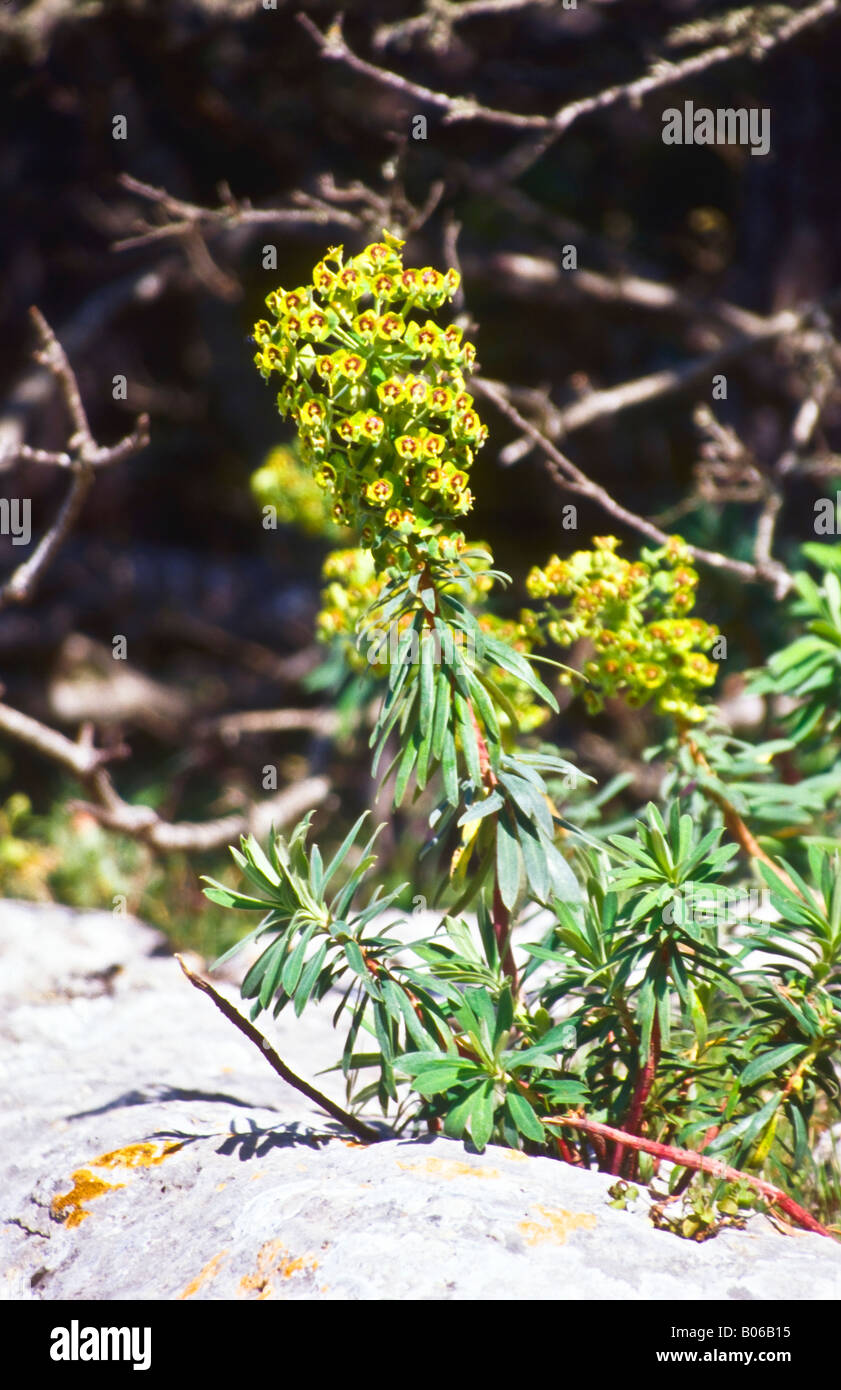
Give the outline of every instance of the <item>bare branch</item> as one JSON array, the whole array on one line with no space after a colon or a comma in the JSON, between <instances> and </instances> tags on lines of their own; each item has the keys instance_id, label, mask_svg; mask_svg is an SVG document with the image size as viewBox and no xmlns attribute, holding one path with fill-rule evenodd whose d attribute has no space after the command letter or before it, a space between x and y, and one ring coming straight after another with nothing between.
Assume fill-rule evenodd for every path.
<instances>
[{"instance_id":1,"label":"bare branch","mask_svg":"<svg viewBox=\"0 0 841 1390\"><path fill-rule=\"evenodd\" d=\"M472 382L473 389L493 401L497 408L540 448L545 455L548 471L560 488L590 498L618 521L639 532L660 546L669 540L668 535L653 523L618 503L601 485L594 482L575 465L535 425L520 414L497 384L474 378ZM784 594L791 586L792 578L778 562L770 562L763 567L732 559L725 555L689 545L689 550L696 560L718 570L732 573L749 582L763 581L772 583L779 594Z\"/></svg>"},{"instance_id":2,"label":"bare branch","mask_svg":"<svg viewBox=\"0 0 841 1390\"><path fill-rule=\"evenodd\" d=\"M673 367L604 389L588 392L578 400L556 412L556 426L560 436L587 427L604 418L613 416L627 409L673 395L712 375L720 368L737 357L785 336L796 336L803 330L814 310L814 306L808 306L800 311L784 310L769 318L751 315L751 331L742 333L714 350Z\"/></svg>"},{"instance_id":3,"label":"bare branch","mask_svg":"<svg viewBox=\"0 0 841 1390\"><path fill-rule=\"evenodd\" d=\"M367 61L351 50L344 38L337 19L325 33L302 11L297 17L327 60L341 62L355 72L407 97L426 103L443 111L445 122L480 120L513 129L545 132L548 138L526 152L527 164L516 155L505 164L505 178L514 179L581 117L626 102L636 105L652 92L694 76L724 62L749 53L755 58L764 57L773 47L794 37L808 26L837 13L841 0L819 0L790 21L765 34L761 42L753 31L678 62L659 59L645 75L628 83L613 86L591 96L568 103L551 116L527 115L487 107L472 98L455 97L417 83Z\"/></svg>"},{"instance_id":4,"label":"bare branch","mask_svg":"<svg viewBox=\"0 0 841 1390\"><path fill-rule=\"evenodd\" d=\"M106 788L102 774L95 779L93 790L99 798L96 803L78 802L77 807L87 811L108 829L139 838L160 852L202 853L222 848L250 833L263 840L272 830L296 820L308 810L326 800L330 792L329 780L324 777L311 777L291 785L273 797L255 803L245 810L204 822L168 822L148 807L130 805L117 795L109 779Z\"/></svg>"},{"instance_id":5,"label":"bare branch","mask_svg":"<svg viewBox=\"0 0 841 1390\"><path fill-rule=\"evenodd\" d=\"M182 956L176 953L176 959L185 976L196 989L208 995L223 1015L259 1049L270 1065L283 1080L344 1126L366 1144L380 1141L381 1135L293 1072L283 1061L268 1041L250 1021L241 1015L237 1009L207 981L190 970Z\"/></svg>"},{"instance_id":6,"label":"bare branch","mask_svg":"<svg viewBox=\"0 0 841 1390\"><path fill-rule=\"evenodd\" d=\"M791 325L784 316L797 311L786 310L770 319L726 300L698 298L668 284L637 273L620 271L612 275L579 266L573 273L560 269L557 258L501 251L487 258L466 257L464 270L468 279L492 280L496 289L515 298L565 303L569 295L580 294L603 303L630 305L648 310L676 314L689 320L694 328L699 321L730 329L742 338L772 338L788 331ZM517 189L500 189L493 180L470 178L469 184L484 196L496 197L518 222L532 225L543 222L548 230L564 243L582 238L593 239L603 252L613 249L584 229L547 212ZM814 307L806 306L801 310L804 318L815 312ZM818 348L816 335L808 346Z\"/></svg>"},{"instance_id":7,"label":"bare branch","mask_svg":"<svg viewBox=\"0 0 841 1390\"><path fill-rule=\"evenodd\" d=\"M74 435L70 442L85 462L97 451L97 445L93 439L77 382L64 350L44 317L36 306L32 306L29 312L42 345L35 355L37 360L51 371L59 382L64 400L74 428Z\"/></svg>"},{"instance_id":8,"label":"bare branch","mask_svg":"<svg viewBox=\"0 0 841 1390\"><path fill-rule=\"evenodd\" d=\"M198 736L220 738L225 744L236 744L242 736L272 732L305 731L327 736L335 734L340 726L340 718L336 712L328 708L320 709L282 709L250 711L222 716L199 726Z\"/></svg>"},{"instance_id":9,"label":"bare branch","mask_svg":"<svg viewBox=\"0 0 841 1390\"><path fill-rule=\"evenodd\" d=\"M259 643L236 636L217 626L182 610L171 610L161 614L156 621L155 630L163 635L188 643L217 657L248 669L275 682L288 686L298 684L320 663L322 653L316 642L288 656L281 656L271 649Z\"/></svg>"},{"instance_id":10,"label":"bare branch","mask_svg":"<svg viewBox=\"0 0 841 1390\"><path fill-rule=\"evenodd\" d=\"M762 61L773 48L794 38L805 29L838 12L839 0L820 0L801 12L788 12L788 16L778 27L754 25L746 32L680 62L661 60L654 63L648 74L630 83L609 88L593 97L574 102L559 112L554 122L542 137L528 140L500 163L497 172L502 180L513 183L537 163L575 120L585 114L604 109L623 101L637 107L649 93L697 75L732 59L748 55L754 61ZM763 7L757 6L754 17L760 19Z\"/></svg>"},{"instance_id":11,"label":"bare branch","mask_svg":"<svg viewBox=\"0 0 841 1390\"><path fill-rule=\"evenodd\" d=\"M0 588L0 609L12 603L29 601L41 576L54 557L75 523L93 483L95 470L118 462L144 448L148 442L148 416L140 416L132 432L112 446L100 446L93 437L75 375L63 347L39 310L33 306L30 313L41 343L35 358L46 366L57 380L73 429L66 453L51 455L46 451L27 451L23 454L41 463L52 463L70 470L73 475L70 487L54 521L33 552L12 574Z\"/></svg>"},{"instance_id":12,"label":"bare branch","mask_svg":"<svg viewBox=\"0 0 841 1390\"><path fill-rule=\"evenodd\" d=\"M135 271L110 281L86 298L72 316L63 323L57 335L67 353L72 355L84 353L90 343L101 334L113 318L128 305L143 305L152 302L162 295L177 276L183 276L183 259L176 253L169 253L154 267ZM43 405L53 387L52 379L36 365L25 373L7 397L0 420L0 472L11 466L19 459L28 421Z\"/></svg>"},{"instance_id":13,"label":"bare branch","mask_svg":"<svg viewBox=\"0 0 841 1390\"><path fill-rule=\"evenodd\" d=\"M0 730L37 751L71 772L81 780L86 781L110 759L126 756L127 751L124 747L109 751L93 749L86 740L75 742L24 713L0 702Z\"/></svg>"},{"instance_id":14,"label":"bare branch","mask_svg":"<svg viewBox=\"0 0 841 1390\"><path fill-rule=\"evenodd\" d=\"M528 8L550 8L556 0L465 0L457 5L450 0L427 0L427 6L423 13L401 21L380 25L375 31L373 37L374 47L382 51L391 44L414 38L417 34L428 34L435 48L443 48L451 37L453 28L466 20L504 14Z\"/></svg>"},{"instance_id":15,"label":"bare branch","mask_svg":"<svg viewBox=\"0 0 841 1390\"><path fill-rule=\"evenodd\" d=\"M220 190L224 199L218 208L209 208L176 198L165 189L151 185L124 172L118 178L124 188L156 206L170 220L157 226L143 225L137 234L119 240L112 245L113 250L126 250L168 237L185 238L195 234L199 228L214 230L228 230L242 225L325 224L334 223L356 229L362 225L362 219L358 214L332 205L323 199L301 192L294 194L298 206L291 208L254 208L248 199L237 201L225 186Z\"/></svg>"},{"instance_id":16,"label":"bare branch","mask_svg":"<svg viewBox=\"0 0 841 1390\"><path fill-rule=\"evenodd\" d=\"M77 743L20 711L0 702L0 730L73 773L94 798L94 802L76 802L77 807L90 813L106 828L138 838L161 852L202 852L220 848L250 832L263 839L273 826L280 826L296 819L308 809L325 801L331 789L326 777L311 777L289 786L275 796L255 803L243 811L205 822L167 822L148 806L135 806L123 800L115 789L104 763L127 756L129 751L122 745L115 749L97 750L86 734Z\"/></svg>"},{"instance_id":17,"label":"bare branch","mask_svg":"<svg viewBox=\"0 0 841 1390\"><path fill-rule=\"evenodd\" d=\"M772 478L768 479L766 487L767 495L757 523L754 547L754 558L758 565L767 565L770 558L776 526L783 507L784 499L782 485L787 477L799 469L804 451L808 448L821 417L822 412L836 384L836 375L829 364L829 353L825 353L823 360L818 362L811 393L799 406L791 426L788 446L775 465Z\"/></svg>"}]
</instances>

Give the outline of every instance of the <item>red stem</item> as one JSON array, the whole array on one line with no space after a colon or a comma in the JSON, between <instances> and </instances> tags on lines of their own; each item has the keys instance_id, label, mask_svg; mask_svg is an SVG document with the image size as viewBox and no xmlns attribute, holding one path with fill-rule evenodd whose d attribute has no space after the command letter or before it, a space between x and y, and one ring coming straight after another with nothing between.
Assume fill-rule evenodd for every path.
<instances>
[{"instance_id":1,"label":"red stem","mask_svg":"<svg viewBox=\"0 0 841 1390\"><path fill-rule=\"evenodd\" d=\"M512 993L516 996L519 988L518 979L518 974L512 951L510 925L510 915L502 900L498 883L495 879L493 899L493 927L502 966L511 983Z\"/></svg>"},{"instance_id":2,"label":"red stem","mask_svg":"<svg viewBox=\"0 0 841 1390\"><path fill-rule=\"evenodd\" d=\"M640 1132L644 1108L652 1088L660 1056L660 1037L659 1020L655 1014L652 1030L648 1058L637 1080L625 1126L628 1133L636 1134ZM621 1145L617 1144L614 1148L611 1169L613 1175L618 1176L622 1170L624 1151Z\"/></svg>"},{"instance_id":3,"label":"red stem","mask_svg":"<svg viewBox=\"0 0 841 1390\"><path fill-rule=\"evenodd\" d=\"M563 1160L572 1166L583 1166L580 1158L574 1157L572 1152L566 1142L561 1136L557 1136L556 1143L559 1152Z\"/></svg>"},{"instance_id":4,"label":"red stem","mask_svg":"<svg viewBox=\"0 0 841 1390\"><path fill-rule=\"evenodd\" d=\"M713 1158L634 1135L599 1122L575 1116L566 1116L558 1119L544 1119L543 1124L567 1126L589 1133L603 1136L629 1148L645 1152L682 1166L707 1172L720 1179L745 1182L785 1213L790 1219L811 1232L831 1238L832 1234L788 1195L773 1185Z\"/></svg>"}]
</instances>

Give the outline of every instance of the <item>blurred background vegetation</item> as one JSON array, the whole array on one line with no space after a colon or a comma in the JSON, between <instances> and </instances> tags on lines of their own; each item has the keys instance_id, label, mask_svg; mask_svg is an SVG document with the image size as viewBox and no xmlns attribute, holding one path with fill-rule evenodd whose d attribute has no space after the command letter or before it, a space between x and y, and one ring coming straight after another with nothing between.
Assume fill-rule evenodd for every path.
<instances>
[{"instance_id":1,"label":"blurred background vegetation","mask_svg":"<svg viewBox=\"0 0 841 1390\"><path fill-rule=\"evenodd\" d=\"M808 30L757 62L743 55L644 98L585 116L519 174L505 162L530 146L524 133L475 120L447 122L436 107L324 57L295 13L302 10L324 31L336 17L333 5L227 0L118 0L66 5L39 0L0 11L0 80L7 127L0 156L4 271L0 285L0 428L54 450L67 435L59 398L37 387L28 306L38 304L67 348L98 440L116 440L142 411L152 416L150 447L99 475L81 517L30 604L0 611L0 677L6 702L71 735L88 719L104 743L128 742L133 756L112 773L123 797L179 822L218 816L258 798L266 765L277 765L280 787L312 773L328 774L332 791L316 816L319 839L328 841L371 800L365 736L354 730L352 691L344 723L221 738L213 722L235 711L321 708L337 698L314 635L325 541L292 524L265 531L251 480L275 444L291 438L253 366L249 334L269 289L302 283L330 241L358 250L388 222L408 229L408 261L442 266L456 249L484 376L535 391L560 410L593 391L701 360L727 346L721 301L765 316L828 298L841 279L840 24ZM581 0L575 10L550 2L388 31L423 10L422 0L345 4L344 35L353 51L420 84L502 110L543 113L643 74L658 55L677 60L721 38L715 22L735 7L687 0ZM228 874L225 852L161 854L141 841L106 830L77 802L80 786L21 743L0 740L0 894L133 910L208 956L227 946L235 924L200 896L198 873ZM606 414L562 440L578 466L630 508L703 545L749 560L757 502L747 470L701 500L702 435L692 407L711 402L711 367L648 402ZM468 536L487 539L515 583L502 611L518 610L528 567L611 531L633 551L639 539L578 498L578 531L562 530L563 495L535 450L512 449L513 428L489 407L491 438L476 467ZM788 338L738 346L727 358L728 398L714 407L760 473L781 456L814 367ZM649 795L657 774L637 757L657 736L650 714L617 705L590 719L576 703L543 731L600 781L631 770L613 808L618 817ZM746 721L740 676L787 636L771 590L703 568L697 611L728 634L728 663L715 695ZM690 99L698 106L770 107L772 154L756 159L743 147L664 147L661 111ZM813 537L813 499L835 489L839 404L833 389L821 417L818 472L790 483L776 553L793 568L798 544ZM125 174L198 207L219 208L221 199L302 211L299 222L205 221L181 235L142 235L167 220L166 208L125 185ZM51 522L67 483L58 470L0 460L0 495L31 496L35 537ZM398 823L389 829L389 874L414 866ZM657 283L668 295L623 294L627 275ZM0 578L22 555L0 536ZM128 663L111 661L114 635L127 637ZM708 25L678 46L669 37L688 23ZM566 245L576 246L579 273L559 269ZM299 195L323 199L326 211L307 216ZM428 117L427 139L412 139L414 115ZM114 375L127 377L127 399L112 399ZM114 115L125 115L127 139L111 138ZM265 246L277 246L277 271L264 269Z\"/></svg>"}]
</instances>

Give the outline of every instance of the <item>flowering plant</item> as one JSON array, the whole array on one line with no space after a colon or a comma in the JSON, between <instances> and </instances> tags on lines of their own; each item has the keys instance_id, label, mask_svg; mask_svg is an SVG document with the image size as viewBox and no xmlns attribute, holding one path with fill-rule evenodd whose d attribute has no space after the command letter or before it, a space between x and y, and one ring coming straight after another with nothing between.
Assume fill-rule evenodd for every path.
<instances>
[{"instance_id":1,"label":"flowering plant","mask_svg":"<svg viewBox=\"0 0 841 1390\"><path fill-rule=\"evenodd\" d=\"M425 850L441 859L443 911L436 931L407 942L388 913L407 885L366 893L376 834L353 856L363 816L327 865L309 840L309 815L286 838L273 834L265 850L250 836L232 853L251 886L243 893L207 880L211 900L262 916L251 937L263 946L241 985L255 1018L265 1008L302 1010L334 989L348 1028L341 1064L354 1112L376 1098L395 1129L423 1125L479 1147L494 1142L650 1181L661 1159L672 1164L668 1202L682 1194L694 1169L714 1176L706 1191L687 1191L685 1208L655 1208L655 1221L700 1240L761 1197L814 1230L819 1223L762 1173L792 1183L806 1161L810 1125L838 1102L832 1060L841 1042L841 864L819 844L808 845L808 883L790 862L770 858L747 829L739 807L780 807L744 752L738 807L720 781L721 738L698 694L715 679L716 627L691 616L698 577L680 537L627 562L613 536L531 572L527 588L548 607L502 621L485 608L493 584L506 582L484 548L470 548L456 525L473 503L466 476L486 433L465 386L476 355L456 328L441 328L429 317L457 288L456 273L404 268L398 239L387 235L349 261L334 247L314 269L311 285L267 297L275 323L257 323L257 365L267 379L280 374L279 409L296 423L303 473L295 462L291 481L312 530L320 512L304 473L332 500L320 519L349 525L359 544L328 556L321 636L349 644L355 634L395 627L397 639L371 667L383 696L371 738L374 774L382 770L396 808L410 795L426 806L431 833ZM586 803L586 776L550 746L525 746L534 710L558 712L556 697L534 672L534 646L588 642L593 652L580 674L560 667L561 681L582 681L591 711L615 694L669 718L676 730L665 815L654 803L629 823L585 830L608 791ZM761 867L777 919L754 921L730 886L740 850ZM830 575L816 625L823 703L841 617L841 589ZM540 938L517 944L513 931L524 907L549 909ZM737 920L710 918L706 901L724 894ZM815 672L793 666L804 693L815 688ZM755 764L766 766L776 746L755 749Z\"/></svg>"},{"instance_id":2,"label":"flowering plant","mask_svg":"<svg viewBox=\"0 0 841 1390\"><path fill-rule=\"evenodd\" d=\"M427 534L439 524L469 512L472 502L468 470L488 434L466 389L464 375L475 366L475 349L456 324L443 328L421 314L438 309L459 287L457 271L403 267L401 241L386 232L381 240L346 261L341 247L332 247L314 268L311 284L288 291L274 290L265 300L275 323L261 320L254 326L255 363L267 381L276 372L284 379L277 401L281 415L292 417L298 430L303 461L313 467L316 482L331 495L333 520L359 528L363 545L386 540L389 532Z\"/></svg>"}]
</instances>

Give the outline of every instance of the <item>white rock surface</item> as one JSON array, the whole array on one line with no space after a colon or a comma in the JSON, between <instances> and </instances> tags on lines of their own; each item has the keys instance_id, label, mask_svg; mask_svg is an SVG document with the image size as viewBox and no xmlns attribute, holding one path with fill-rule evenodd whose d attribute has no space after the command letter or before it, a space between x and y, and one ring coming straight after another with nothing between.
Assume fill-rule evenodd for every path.
<instances>
[{"instance_id":1,"label":"white rock surface","mask_svg":"<svg viewBox=\"0 0 841 1390\"><path fill-rule=\"evenodd\" d=\"M841 1247L814 1235L781 1235L762 1217L698 1246L652 1227L643 1210L623 1213L608 1206L609 1177L495 1148L480 1156L441 1138L359 1146L276 1077L261 1057L182 976L159 934L130 918L0 901L0 1295L9 1298L190 1299L827 1299L841 1296ZM328 1005L266 1029L289 1064L341 1100L340 1078L314 1076L339 1056Z\"/></svg>"}]
</instances>

